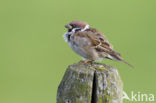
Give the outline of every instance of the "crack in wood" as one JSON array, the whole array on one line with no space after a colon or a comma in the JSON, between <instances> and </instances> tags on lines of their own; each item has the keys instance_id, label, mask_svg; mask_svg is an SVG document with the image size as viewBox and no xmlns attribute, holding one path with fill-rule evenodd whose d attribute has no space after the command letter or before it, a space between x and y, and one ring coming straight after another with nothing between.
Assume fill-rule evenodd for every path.
<instances>
[{"instance_id":1,"label":"crack in wood","mask_svg":"<svg viewBox=\"0 0 156 103\"><path fill-rule=\"evenodd\" d=\"M93 79L92 90L92 94L91 103L96 103L97 99L96 93L97 89L96 78L96 70L94 73Z\"/></svg>"}]
</instances>

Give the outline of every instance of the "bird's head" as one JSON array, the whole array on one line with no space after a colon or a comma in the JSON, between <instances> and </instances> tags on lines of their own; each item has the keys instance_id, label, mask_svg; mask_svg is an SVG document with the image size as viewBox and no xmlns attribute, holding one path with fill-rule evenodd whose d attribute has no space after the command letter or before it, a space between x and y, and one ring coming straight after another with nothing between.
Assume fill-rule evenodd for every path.
<instances>
[{"instance_id":1,"label":"bird's head","mask_svg":"<svg viewBox=\"0 0 156 103\"><path fill-rule=\"evenodd\" d=\"M89 27L88 23L75 20L75 21L70 22L69 24L65 25L65 28L69 29L68 30L68 32L72 32L81 31L86 31L84 30L89 29Z\"/></svg>"}]
</instances>

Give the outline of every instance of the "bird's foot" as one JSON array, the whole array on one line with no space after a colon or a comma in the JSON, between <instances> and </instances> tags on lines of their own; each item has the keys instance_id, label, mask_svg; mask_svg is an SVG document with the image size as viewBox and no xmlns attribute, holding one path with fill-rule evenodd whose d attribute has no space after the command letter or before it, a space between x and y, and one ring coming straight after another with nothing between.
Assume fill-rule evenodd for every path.
<instances>
[{"instance_id":1,"label":"bird's foot","mask_svg":"<svg viewBox=\"0 0 156 103\"><path fill-rule=\"evenodd\" d=\"M82 61L82 60L78 63L83 64L92 64L93 62L93 60L86 60Z\"/></svg>"}]
</instances>

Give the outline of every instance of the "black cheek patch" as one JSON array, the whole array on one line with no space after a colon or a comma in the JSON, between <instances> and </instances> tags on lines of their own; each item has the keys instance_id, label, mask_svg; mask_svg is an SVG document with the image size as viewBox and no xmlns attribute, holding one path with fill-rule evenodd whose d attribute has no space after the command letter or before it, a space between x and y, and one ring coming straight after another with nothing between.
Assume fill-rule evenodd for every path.
<instances>
[{"instance_id":1,"label":"black cheek patch","mask_svg":"<svg viewBox=\"0 0 156 103\"><path fill-rule=\"evenodd\" d=\"M74 31L76 32L82 30L79 28Z\"/></svg>"}]
</instances>

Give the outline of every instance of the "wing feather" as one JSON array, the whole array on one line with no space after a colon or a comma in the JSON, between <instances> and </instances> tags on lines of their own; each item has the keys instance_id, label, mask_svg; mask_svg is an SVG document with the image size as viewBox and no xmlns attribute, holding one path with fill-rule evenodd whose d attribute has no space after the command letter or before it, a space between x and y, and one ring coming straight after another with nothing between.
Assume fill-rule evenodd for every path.
<instances>
[{"instance_id":1,"label":"wing feather","mask_svg":"<svg viewBox=\"0 0 156 103\"><path fill-rule=\"evenodd\" d=\"M76 35L81 37L85 37L89 39L91 43L91 48L95 48L98 52L102 52L106 53L111 56L112 56L118 60L120 59L119 56L120 58L120 53L119 53L115 51L114 51L112 46L103 34L98 31L94 31L96 30L92 31L89 31L77 32Z\"/></svg>"},{"instance_id":2,"label":"wing feather","mask_svg":"<svg viewBox=\"0 0 156 103\"><path fill-rule=\"evenodd\" d=\"M100 52L108 55L104 58L106 58L114 60L118 60L124 62L124 63L129 65L130 67L134 68L133 66L124 60L122 58L120 54L121 53L119 53L115 51L114 51L112 46L103 34L96 30L97 29L92 28L86 31L81 32L77 32L75 35L82 37L85 37L90 40L91 43L90 44L91 48L96 48L94 49L98 51L96 52Z\"/></svg>"}]
</instances>

